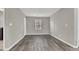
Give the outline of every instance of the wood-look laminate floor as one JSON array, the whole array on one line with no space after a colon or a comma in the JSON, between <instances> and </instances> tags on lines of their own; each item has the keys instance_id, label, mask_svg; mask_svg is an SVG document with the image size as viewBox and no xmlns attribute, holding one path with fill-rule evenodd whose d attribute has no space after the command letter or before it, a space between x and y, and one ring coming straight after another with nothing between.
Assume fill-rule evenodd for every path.
<instances>
[{"instance_id":1,"label":"wood-look laminate floor","mask_svg":"<svg viewBox=\"0 0 79 59\"><path fill-rule=\"evenodd\" d=\"M3 49L3 40L0 40L0 51L4 50Z\"/></svg>"},{"instance_id":2,"label":"wood-look laminate floor","mask_svg":"<svg viewBox=\"0 0 79 59\"><path fill-rule=\"evenodd\" d=\"M29 35L31 36L26 36L22 39L24 40L22 40L15 46L10 50L12 51L79 51L79 48L73 48L69 46L55 38L49 35Z\"/></svg>"}]
</instances>

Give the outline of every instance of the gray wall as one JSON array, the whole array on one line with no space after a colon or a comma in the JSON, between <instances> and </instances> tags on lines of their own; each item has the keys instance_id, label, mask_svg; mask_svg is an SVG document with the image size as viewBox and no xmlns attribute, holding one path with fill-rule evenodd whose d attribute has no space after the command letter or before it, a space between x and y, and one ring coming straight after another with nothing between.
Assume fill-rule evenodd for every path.
<instances>
[{"instance_id":1,"label":"gray wall","mask_svg":"<svg viewBox=\"0 0 79 59\"><path fill-rule=\"evenodd\" d=\"M51 25L51 32L52 36L53 36L57 37L66 42L74 46L78 45L77 44L76 42L78 41L76 39L75 41L74 32L74 27L75 29L74 24L74 19L75 21L74 14L74 9L72 8L66 8L64 9L65 8L61 9L57 12L55 13L57 14L52 15L50 20L52 21L50 21Z\"/></svg>"},{"instance_id":2,"label":"gray wall","mask_svg":"<svg viewBox=\"0 0 79 59\"><path fill-rule=\"evenodd\" d=\"M8 8L6 9L5 10L5 48L8 49L16 43L14 42L16 42L21 39L24 35L24 14L19 10L21 9L15 8Z\"/></svg>"},{"instance_id":3,"label":"gray wall","mask_svg":"<svg viewBox=\"0 0 79 59\"><path fill-rule=\"evenodd\" d=\"M0 28L4 27L3 26L3 12L0 11Z\"/></svg>"},{"instance_id":4,"label":"gray wall","mask_svg":"<svg viewBox=\"0 0 79 59\"><path fill-rule=\"evenodd\" d=\"M50 18L48 17L26 17L26 32L27 36L29 34L49 34L50 28ZM38 31L36 30L35 29L35 21L36 19L39 20L43 21L42 22L42 26L41 27L42 29Z\"/></svg>"}]
</instances>

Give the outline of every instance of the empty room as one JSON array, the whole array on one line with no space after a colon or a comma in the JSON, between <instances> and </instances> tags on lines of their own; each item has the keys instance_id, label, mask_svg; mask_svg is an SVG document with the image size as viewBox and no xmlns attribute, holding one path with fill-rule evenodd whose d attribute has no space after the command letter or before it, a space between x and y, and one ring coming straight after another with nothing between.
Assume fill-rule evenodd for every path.
<instances>
[{"instance_id":1,"label":"empty room","mask_svg":"<svg viewBox=\"0 0 79 59\"><path fill-rule=\"evenodd\" d=\"M4 35L3 35L4 37L3 46L4 44L3 49L6 51L79 51L79 36L78 38L79 33L78 28L79 28L78 23L79 25L78 16L79 12L78 8L5 8L4 13L5 11L4 28Z\"/></svg>"}]
</instances>

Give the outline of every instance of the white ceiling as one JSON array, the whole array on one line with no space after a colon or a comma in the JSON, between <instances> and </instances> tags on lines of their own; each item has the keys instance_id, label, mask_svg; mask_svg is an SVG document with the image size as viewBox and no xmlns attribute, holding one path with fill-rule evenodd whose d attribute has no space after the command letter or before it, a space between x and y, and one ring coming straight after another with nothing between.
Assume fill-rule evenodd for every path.
<instances>
[{"instance_id":1,"label":"white ceiling","mask_svg":"<svg viewBox=\"0 0 79 59\"><path fill-rule=\"evenodd\" d=\"M21 8L22 12L27 16L43 16L47 17L52 15L61 8Z\"/></svg>"}]
</instances>

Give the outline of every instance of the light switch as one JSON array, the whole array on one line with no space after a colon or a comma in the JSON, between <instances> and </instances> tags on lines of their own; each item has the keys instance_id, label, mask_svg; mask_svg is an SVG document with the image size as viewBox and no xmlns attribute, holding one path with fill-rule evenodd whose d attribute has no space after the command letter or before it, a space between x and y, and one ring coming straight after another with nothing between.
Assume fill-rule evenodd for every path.
<instances>
[{"instance_id":1,"label":"light switch","mask_svg":"<svg viewBox=\"0 0 79 59\"><path fill-rule=\"evenodd\" d=\"M13 24L11 23L9 23L10 28Z\"/></svg>"},{"instance_id":2,"label":"light switch","mask_svg":"<svg viewBox=\"0 0 79 59\"><path fill-rule=\"evenodd\" d=\"M68 27L68 24L65 24L65 27Z\"/></svg>"}]
</instances>

